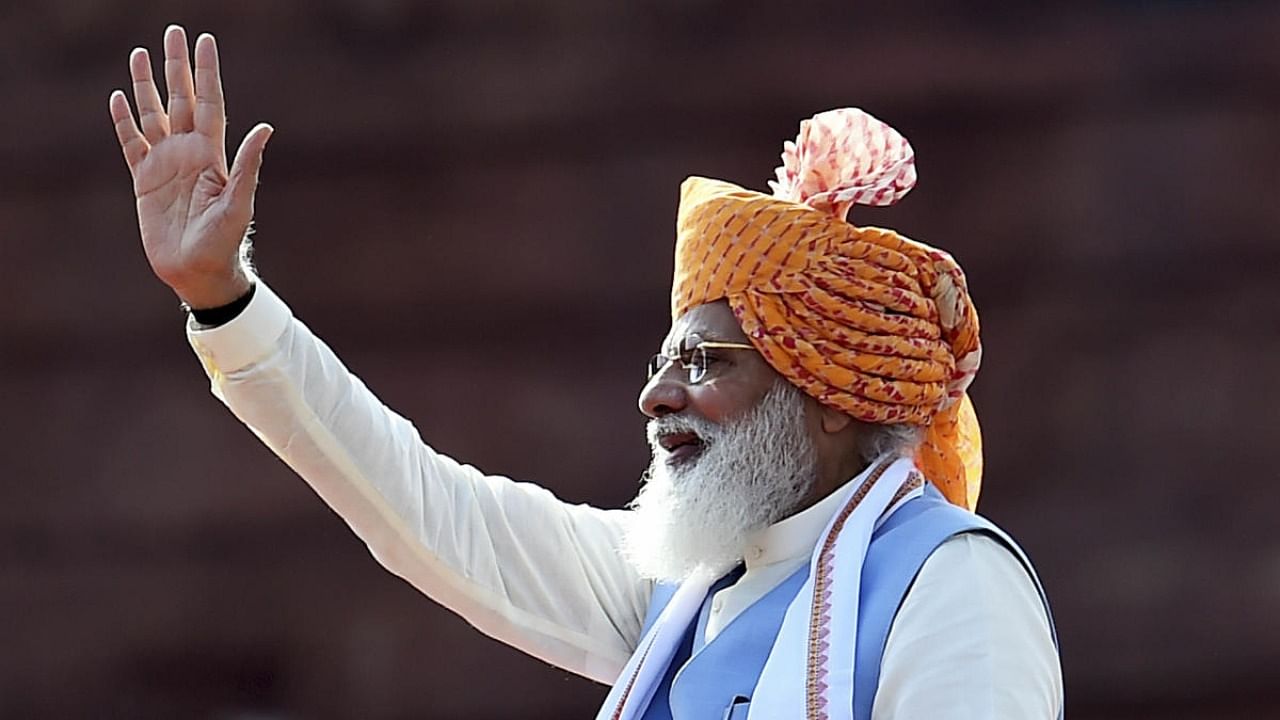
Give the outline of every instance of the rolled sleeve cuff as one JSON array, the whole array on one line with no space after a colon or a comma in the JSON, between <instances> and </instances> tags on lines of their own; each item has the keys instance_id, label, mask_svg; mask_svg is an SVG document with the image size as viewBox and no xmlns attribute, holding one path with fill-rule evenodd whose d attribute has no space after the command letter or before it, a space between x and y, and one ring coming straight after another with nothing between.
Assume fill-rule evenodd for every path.
<instances>
[{"instance_id":1,"label":"rolled sleeve cuff","mask_svg":"<svg viewBox=\"0 0 1280 720\"><path fill-rule=\"evenodd\" d=\"M225 324L211 328L200 328L189 318L187 326L187 339L211 377L237 371L263 359L270 353L292 319L292 311L262 280L256 280L257 287L251 301L240 314Z\"/></svg>"}]
</instances>

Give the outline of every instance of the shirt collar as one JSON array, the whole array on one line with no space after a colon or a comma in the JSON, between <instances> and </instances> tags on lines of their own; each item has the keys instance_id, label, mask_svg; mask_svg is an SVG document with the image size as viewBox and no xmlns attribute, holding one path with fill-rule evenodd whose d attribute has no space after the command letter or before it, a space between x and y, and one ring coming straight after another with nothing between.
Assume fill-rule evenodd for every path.
<instances>
[{"instance_id":1,"label":"shirt collar","mask_svg":"<svg viewBox=\"0 0 1280 720\"><path fill-rule=\"evenodd\" d=\"M871 463L863 472L811 506L750 535L744 553L744 560L747 570L786 561L792 561L813 556L814 548L833 516L862 482L876 463Z\"/></svg>"}]
</instances>

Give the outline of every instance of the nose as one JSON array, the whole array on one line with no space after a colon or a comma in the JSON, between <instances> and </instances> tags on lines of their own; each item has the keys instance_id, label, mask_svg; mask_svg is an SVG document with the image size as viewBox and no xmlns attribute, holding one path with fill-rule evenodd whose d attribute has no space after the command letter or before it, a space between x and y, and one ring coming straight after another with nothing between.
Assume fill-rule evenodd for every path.
<instances>
[{"instance_id":1,"label":"nose","mask_svg":"<svg viewBox=\"0 0 1280 720\"><path fill-rule=\"evenodd\" d=\"M679 369L674 367L678 363L669 363L667 367L650 379L642 389L638 399L639 410L650 418L657 418L684 410L688 403L688 394L686 384L679 379Z\"/></svg>"}]
</instances>

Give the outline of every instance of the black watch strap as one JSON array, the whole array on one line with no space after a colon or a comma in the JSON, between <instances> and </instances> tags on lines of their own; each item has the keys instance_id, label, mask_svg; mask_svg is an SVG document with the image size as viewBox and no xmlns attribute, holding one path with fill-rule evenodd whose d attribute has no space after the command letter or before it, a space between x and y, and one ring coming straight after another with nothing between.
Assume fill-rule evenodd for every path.
<instances>
[{"instance_id":1,"label":"black watch strap","mask_svg":"<svg viewBox=\"0 0 1280 720\"><path fill-rule=\"evenodd\" d=\"M202 326L211 327L221 326L234 319L249 305L256 291L256 282L249 289L245 294L230 303L219 307L199 309L190 309L190 314L194 320Z\"/></svg>"}]
</instances>

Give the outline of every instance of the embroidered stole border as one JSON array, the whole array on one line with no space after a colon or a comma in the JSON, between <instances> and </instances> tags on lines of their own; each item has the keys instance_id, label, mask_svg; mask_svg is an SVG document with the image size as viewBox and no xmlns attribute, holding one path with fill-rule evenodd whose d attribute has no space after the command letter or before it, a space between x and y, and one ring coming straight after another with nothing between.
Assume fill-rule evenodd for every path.
<instances>
[{"instance_id":1,"label":"embroidered stole border","mask_svg":"<svg viewBox=\"0 0 1280 720\"><path fill-rule=\"evenodd\" d=\"M835 560L834 551L837 539L846 522L886 471L894 463L894 459L887 459L877 466L837 515L822 545L816 566L810 616L809 646L807 656L806 691L807 702L806 715L807 720L830 720L825 695L827 687L827 662L830 649L831 577ZM888 504L889 511L911 492L923 486L923 477L913 469Z\"/></svg>"}]
</instances>

